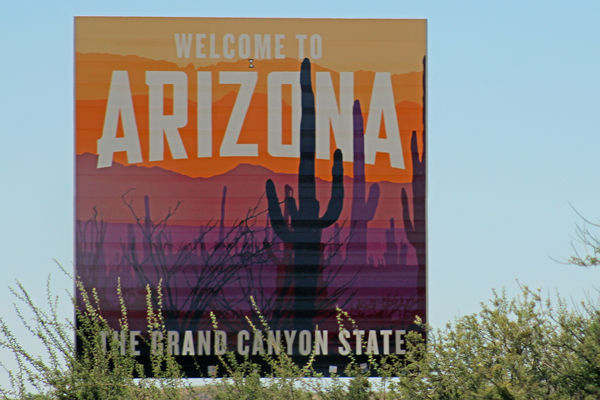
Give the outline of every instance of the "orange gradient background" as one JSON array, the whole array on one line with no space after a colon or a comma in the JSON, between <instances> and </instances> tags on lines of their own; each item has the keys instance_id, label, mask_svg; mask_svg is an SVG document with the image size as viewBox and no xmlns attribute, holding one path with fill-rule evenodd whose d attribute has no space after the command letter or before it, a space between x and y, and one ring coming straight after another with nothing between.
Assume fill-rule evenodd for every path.
<instances>
[{"instance_id":1,"label":"orange gradient background","mask_svg":"<svg viewBox=\"0 0 600 400\"><path fill-rule=\"evenodd\" d=\"M404 183L412 180L410 138L413 131L423 131L422 100L423 96L422 63L426 51L425 20L349 20L166 18L110 18L80 17L76 20L75 88L76 92L76 154L97 153L97 142L102 133L112 72L116 70L128 72L140 142L144 161L135 165L147 167L155 166L191 177L209 177L222 174L241 164L261 165L277 173L297 174L299 158L274 158L267 153L267 75L273 71L300 71L296 34L319 34L322 38L322 58L312 61L313 85L316 71L330 71L339 106L339 72L354 72L354 98L360 100L366 125L375 72L390 72L406 169L391 168L387 153L377 153L375 165L366 165L366 179L371 182L386 181ZM173 160L167 143L164 161L149 162L148 87L145 82L145 71L184 71L188 78L188 125L178 130L189 158ZM285 59L255 60L255 69L249 70L247 59L226 59L195 58L195 42L191 45L190 58L177 58L175 33L184 34L194 33L216 34L216 50L221 53L223 34L232 33L236 38L240 34L271 34L272 48L275 34L285 34L284 47ZM219 71L257 71L258 81L237 143L258 143L259 157L219 157L219 150L240 85L219 84ZM197 158L196 71L212 71L213 158ZM283 143L291 143L291 89L283 85ZM331 160L316 160L317 177L331 180ZM165 85L165 115L172 113L172 92ZM122 152L114 154L114 162L128 166L126 154ZM351 163L345 162L345 175L352 176ZM331 154L335 149L335 139L330 131ZM209 53L209 40L205 39L204 53ZM385 125L382 120L380 137L385 137ZM123 135L120 122L117 136ZM306 40L304 53L310 54Z\"/></svg>"}]
</instances>

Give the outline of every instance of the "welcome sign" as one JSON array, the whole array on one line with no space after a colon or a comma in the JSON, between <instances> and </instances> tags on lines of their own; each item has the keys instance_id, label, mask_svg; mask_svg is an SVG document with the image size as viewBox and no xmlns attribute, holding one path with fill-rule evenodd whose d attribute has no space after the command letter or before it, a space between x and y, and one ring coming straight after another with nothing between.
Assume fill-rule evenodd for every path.
<instances>
[{"instance_id":1,"label":"welcome sign","mask_svg":"<svg viewBox=\"0 0 600 400\"><path fill-rule=\"evenodd\" d=\"M175 355L190 377L218 365L217 355L227 351L250 356L286 352L302 363L315 348L317 369L327 371L331 365L345 367L347 354L360 356L404 353L404 337L417 315L426 321L426 57L426 20L267 19L78 17L75 22L76 272L88 288L98 288L102 309L121 342L142 358L161 348ZM146 325L146 288L150 288L156 308L160 291L166 331L148 332ZM130 333L119 332L120 307L116 288L119 281L128 310ZM358 326L339 327L336 317L336 306L348 312ZM270 324L253 331L246 319L257 321L258 308ZM214 329L209 312L215 313L220 327Z\"/></svg>"}]
</instances>

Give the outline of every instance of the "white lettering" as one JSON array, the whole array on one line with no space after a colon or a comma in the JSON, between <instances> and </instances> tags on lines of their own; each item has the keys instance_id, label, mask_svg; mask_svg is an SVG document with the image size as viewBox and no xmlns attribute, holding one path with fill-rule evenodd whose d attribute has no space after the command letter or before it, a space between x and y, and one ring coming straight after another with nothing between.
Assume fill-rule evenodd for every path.
<instances>
[{"instance_id":1,"label":"white lettering","mask_svg":"<svg viewBox=\"0 0 600 400\"><path fill-rule=\"evenodd\" d=\"M362 337L364 336L365 332L364 330L354 330L353 333L355 335L356 339L356 353L357 355L361 355L362 353Z\"/></svg>"},{"instance_id":2,"label":"white lettering","mask_svg":"<svg viewBox=\"0 0 600 400\"><path fill-rule=\"evenodd\" d=\"M257 72L226 72L222 71L220 74L220 83L225 84L241 84L240 89L229 120L220 150L220 157L226 157L239 156L258 157L258 144L238 144L239 137L256 84L258 76Z\"/></svg>"},{"instance_id":3,"label":"white lettering","mask_svg":"<svg viewBox=\"0 0 600 400\"><path fill-rule=\"evenodd\" d=\"M111 167L114 153L125 151L127 154L128 163L139 163L143 161L135 116L134 112L131 92L128 75L128 71L113 71L111 80L102 136L97 142L98 161L97 168ZM123 137L117 138L119 116L121 116L123 131Z\"/></svg>"},{"instance_id":4,"label":"white lettering","mask_svg":"<svg viewBox=\"0 0 600 400\"><path fill-rule=\"evenodd\" d=\"M268 150L269 154L275 157L299 157L300 135L301 105L301 90L298 72L271 72L268 76ZM282 84L289 84L292 88L292 144L283 144L282 117Z\"/></svg>"},{"instance_id":5,"label":"white lettering","mask_svg":"<svg viewBox=\"0 0 600 400\"><path fill-rule=\"evenodd\" d=\"M198 355L210 355L211 331L198 331L197 334L198 335L197 340L197 349Z\"/></svg>"},{"instance_id":6,"label":"white lettering","mask_svg":"<svg viewBox=\"0 0 600 400\"><path fill-rule=\"evenodd\" d=\"M160 161L165 159L165 138L173 159L187 159L188 155L179 130L188 124L188 77L184 71L146 71L146 83L149 89L149 161ZM354 77L352 72L341 72L339 76L339 95L336 93L330 72L316 72L316 158L326 160L331 158L331 137L335 142L335 147L341 149L344 155L344 161L353 161L353 115ZM301 109L301 91L298 72L276 71L268 74L267 79L268 124L267 129L267 153L274 157L297 158L299 154ZM140 142L129 79L127 71L113 71L109 92L102 136L97 142L98 169L112 166L115 153L126 152L128 162L132 164L143 162ZM405 167L390 72L377 72L375 76L365 131L365 163L375 164L378 153L388 153L391 167L401 169ZM258 71L220 71L218 83L240 85L219 151L220 157L258 157L258 143L238 143L258 79ZM196 152L198 158L213 157L212 102L212 73L208 71L197 71L197 145ZM284 144L283 133L283 85L291 85L291 141ZM173 85L173 112L165 115L165 85ZM227 34L227 57L235 52L233 47L234 39L233 34ZM246 38L239 42L245 52L249 52L249 35L239 35ZM122 126L122 135L120 131L119 119Z\"/></svg>"},{"instance_id":7,"label":"white lettering","mask_svg":"<svg viewBox=\"0 0 600 400\"><path fill-rule=\"evenodd\" d=\"M183 342L181 355L183 356L190 355L194 356L195 354L194 344L193 333L191 330L186 330L184 334L184 340Z\"/></svg>"},{"instance_id":8,"label":"white lettering","mask_svg":"<svg viewBox=\"0 0 600 400\"><path fill-rule=\"evenodd\" d=\"M354 88L354 77L352 72L340 72L340 106L338 107L330 72L316 72L316 158L330 160L330 126L331 126L336 144L336 147L342 150L344 161L353 161L353 110Z\"/></svg>"},{"instance_id":9,"label":"white lettering","mask_svg":"<svg viewBox=\"0 0 600 400\"><path fill-rule=\"evenodd\" d=\"M175 331L168 331L167 334L167 347L169 354L174 355L179 355L180 353L179 344L180 336L179 332Z\"/></svg>"},{"instance_id":10,"label":"white lettering","mask_svg":"<svg viewBox=\"0 0 600 400\"><path fill-rule=\"evenodd\" d=\"M211 72L199 71L197 73L197 158L208 157L212 157L212 77Z\"/></svg>"},{"instance_id":11,"label":"white lettering","mask_svg":"<svg viewBox=\"0 0 600 400\"><path fill-rule=\"evenodd\" d=\"M126 351L126 342L125 331L121 331L120 336L118 331L114 331L113 334L113 341L117 343L120 349L120 353L121 355L125 355Z\"/></svg>"},{"instance_id":12,"label":"white lettering","mask_svg":"<svg viewBox=\"0 0 600 400\"><path fill-rule=\"evenodd\" d=\"M216 39L215 34L210 34L210 58L220 58L220 56L217 52L216 54Z\"/></svg>"},{"instance_id":13,"label":"white lettering","mask_svg":"<svg viewBox=\"0 0 600 400\"><path fill-rule=\"evenodd\" d=\"M246 59L250 57L250 47L251 45L250 40L250 36L246 34L241 34L238 39L238 45L239 57L243 59Z\"/></svg>"},{"instance_id":14,"label":"white lettering","mask_svg":"<svg viewBox=\"0 0 600 400\"><path fill-rule=\"evenodd\" d=\"M285 55L280 51L283 49L283 43L282 45L280 40L285 39L285 35L281 34L276 34L275 37L275 58L278 59L285 59Z\"/></svg>"},{"instance_id":15,"label":"white lettering","mask_svg":"<svg viewBox=\"0 0 600 400\"><path fill-rule=\"evenodd\" d=\"M249 332L246 330L242 330L238 332L237 349L238 354L243 355L247 355L249 352L249 346L245 344L245 340L249 340L250 336Z\"/></svg>"},{"instance_id":16,"label":"white lettering","mask_svg":"<svg viewBox=\"0 0 600 400\"><path fill-rule=\"evenodd\" d=\"M377 331L373 330L370 330L369 333L366 351L366 354L372 354L379 355L379 350L377 336Z\"/></svg>"},{"instance_id":17,"label":"white lettering","mask_svg":"<svg viewBox=\"0 0 600 400\"><path fill-rule=\"evenodd\" d=\"M220 331L215 331L215 354L220 355L224 355L227 351L227 335L225 331L218 330Z\"/></svg>"},{"instance_id":18,"label":"white lettering","mask_svg":"<svg viewBox=\"0 0 600 400\"><path fill-rule=\"evenodd\" d=\"M235 51L233 49L229 50L229 46L230 42L231 44L235 43L235 38L233 34L226 34L223 39L223 53L224 57L228 59L232 59L235 55Z\"/></svg>"},{"instance_id":19,"label":"white lettering","mask_svg":"<svg viewBox=\"0 0 600 400\"><path fill-rule=\"evenodd\" d=\"M262 35L258 34L255 34L255 59L271 59L271 35L269 34L264 35L264 40Z\"/></svg>"},{"instance_id":20,"label":"white lettering","mask_svg":"<svg viewBox=\"0 0 600 400\"><path fill-rule=\"evenodd\" d=\"M311 58L315 59L320 59L322 55L322 40L321 36L317 34L313 34L310 41L311 45Z\"/></svg>"},{"instance_id":21,"label":"white lettering","mask_svg":"<svg viewBox=\"0 0 600 400\"><path fill-rule=\"evenodd\" d=\"M264 341L262 333L259 329L254 332L254 338L252 350L252 355L258 355L256 354L264 355L265 351L264 350Z\"/></svg>"},{"instance_id":22,"label":"white lettering","mask_svg":"<svg viewBox=\"0 0 600 400\"><path fill-rule=\"evenodd\" d=\"M375 76L368 118L365 135L365 160L366 164L375 164L376 153L388 153L390 161L391 167L401 169L405 168L396 112L391 80L390 73L386 72L378 72ZM385 124L386 132L386 138L380 138L380 130L382 115Z\"/></svg>"},{"instance_id":23,"label":"white lettering","mask_svg":"<svg viewBox=\"0 0 600 400\"><path fill-rule=\"evenodd\" d=\"M404 344L404 340L402 338L403 334L404 336L406 332L405 330L396 330L395 333L396 350L396 354L398 354L402 355L406 353L406 349L402 349L402 344Z\"/></svg>"},{"instance_id":24,"label":"white lettering","mask_svg":"<svg viewBox=\"0 0 600 400\"><path fill-rule=\"evenodd\" d=\"M184 159L188 157L179 133L178 128L184 127L187 123L187 76L184 72L178 71L146 71L146 83L149 87L149 127L150 135L149 146L150 150L149 161L159 161L164 159L164 141L163 132L166 137L173 159ZM173 115L164 115L164 85L173 84Z\"/></svg>"},{"instance_id":25,"label":"white lettering","mask_svg":"<svg viewBox=\"0 0 600 400\"><path fill-rule=\"evenodd\" d=\"M383 337L383 354L385 355L389 354L390 347L389 344L389 339L393 332L391 331L393 330L381 330L380 333Z\"/></svg>"},{"instance_id":26,"label":"white lettering","mask_svg":"<svg viewBox=\"0 0 600 400\"><path fill-rule=\"evenodd\" d=\"M302 330L299 335L299 351L300 355L304 355L305 356L310 354L312 349L312 336L310 331L308 330Z\"/></svg>"},{"instance_id":27,"label":"white lettering","mask_svg":"<svg viewBox=\"0 0 600 400\"><path fill-rule=\"evenodd\" d=\"M289 330L284 330L284 335L286 342L287 354L289 355L293 355L293 346L294 342L297 332L296 330L288 331Z\"/></svg>"},{"instance_id":28,"label":"white lettering","mask_svg":"<svg viewBox=\"0 0 600 400\"><path fill-rule=\"evenodd\" d=\"M298 34L297 36L296 34L296 39L298 39L299 55L299 59L302 60L304 59L304 41L307 37L307 35Z\"/></svg>"},{"instance_id":29,"label":"white lettering","mask_svg":"<svg viewBox=\"0 0 600 400\"><path fill-rule=\"evenodd\" d=\"M267 338L268 355L272 355L274 349L275 354L278 355L280 354L281 346L281 332L282 331L278 330L274 332L270 330L269 329Z\"/></svg>"},{"instance_id":30,"label":"white lettering","mask_svg":"<svg viewBox=\"0 0 600 400\"><path fill-rule=\"evenodd\" d=\"M318 355L322 354L327 355L328 353L328 331L326 330L320 331L322 330L317 330L315 333L315 343L316 355Z\"/></svg>"},{"instance_id":31,"label":"white lettering","mask_svg":"<svg viewBox=\"0 0 600 400\"><path fill-rule=\"evenodd\" d=\"M136 347L139 343L140 342L136 339L140 334L141 336L141 331L137 330L133 331L130 331L130 344L131 354L134 356L138 356L142 353L140 351L136 349Z\"/></svg>"},{"instance_id":32,"label":"white lettering","mask_svg":"<svg viewBox=\"0 0 600 400\"><path fill-rule=\"evenodd\" d=\"M177 53L177 58L189 58L193 34L188 34L175 34L176 45Z\"/></svg>"},{"instance_id":33,"label":"white lettering","mask_svg":"<svg viewBox=\"0 0 600 400\"><path fill-rule=\"evenodd\" d=\"M340 342L342 346L339 346L338 349L340 355L346 355L350 354L351 350L349 342L347 340L351 335L349 331L345 329L343 329L343 330L339 332L338 337Z\"/></svg>"},{"instance_id":34,"label":"white lettering","mask_svg":"<svg viewBox=\"0 0 600 400\"><path fill-rule=\"evenodd\" d=\"M202 42L202 40L206 38L206 34L196 34L196 58L206 58L206 54L203 53L202 50L205 46Z\"/></svg>"}]
</instances>

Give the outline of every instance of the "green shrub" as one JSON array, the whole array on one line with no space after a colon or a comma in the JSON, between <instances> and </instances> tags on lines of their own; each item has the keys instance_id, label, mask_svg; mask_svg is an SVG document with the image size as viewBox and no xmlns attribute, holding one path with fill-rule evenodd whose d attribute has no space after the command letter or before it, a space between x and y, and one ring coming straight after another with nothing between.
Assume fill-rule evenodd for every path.
<instances>
[{"instance_id":1,"label":"green shrub","mask_svg":"<svg viewBox=\"0 0 600 400\"><path fill-rule=\"evenodd\" d=\"M83 301L83 309L76 308L76 316L80 326L67 319L63 320L58 316L58 296L52 296L49 277L46 289L48 310L43 309L35 305L23 285L18 282L12 292L20 304L28 309L34 317L29 320L16 304L17 314L29 332L41 342L46 351L45 357L35 355L28 351L4 320L0 316L0 346L13 352L17 367L16 371L10 371L0 362L8 373L10 388L0 388L3 398L39 399L178 399L190 389L173 357L166 352L153 355L151 359L155 379L145 378L143 366L135 360L129 349L122 356L119 344L106 320L102 317L96 289L86 290L80 281L76 281L76 287ZM150 293L148 289L148 322L151 329L164 329L160 309L157 313L151 308ZM121 331L128 332L127 313L119 282L118 291L122 315L120 321ZM73 339L75 332L81 343L81 351L77 355ZM108 332L107 349L103 345L100 332Z\"/></svg>"},{"instance_id":2,"label":"green shrub","mask_svg":"<svg viewBox=\"0 0 600 400\"><path fill-rule=\"evenodd\" d=\"M600 399L600 314L597 303L590 302L582 303L580 310L570 310L560 298L555 310L549 300L543 300L540 294L523 287L521 296L510 300L504 292L499 295L495 293L490 305L483 304L479 313L458 318L442 331L434 331L426 326L422 326L428 333L428 343L414 331L407 336L408 350L406 359L392 363L393 374L399 378L392 383L392 390L397 398L450 399Z\"/></svg>"},{"instance_id":3,"label":"green shrub","mask_svg":"<svg viewBox=\"0 0 600 400\"><path fill-rule=\"evenodd\" d=\"M261 378L261 367L247 356L241 357L229 352L221 356L219 368L225 377L212 379L211 384L200 389L192 387L175 360L167 351L150 355L152 378L145 376L143 367L128 350L121 354L120 345L100 310L97 291L83 287L77 280L76 287L84 308L76 310L78 325L58 317L58 298L52 295L48 278L46 310L36 306L23 286L18 281L14 293L20 306L28 309L33 317L28 319L18 306L17 313L26 327L44 346L46 353L44 358L28 351L4 320L0 317L0 346L14 353L17 368L9 373L10 387L1 389L2 398L39 399L208 399L220 400L289 399L357 400L380 399L600 399L600 309L597 302L588 301L573 309L560 299L556 308L538 293L523 287L521 296L510 300L504 292L496 294L489 304L482 304L481 312L458 318L443 330L433 330L419 320L415 321L428 338L415 330L406 336L407 352L404 357L390 355L377 359L371 355L366 366L358 365L352 353L348 356L347 379L336 376L325 379L313 369L315 347L304 366L296 365L283 347L276 356L264 355L263 360L271 373ZM166 331L163 320L161 290L154 302L147 287L148 331ZM246 321L254 331L269 331L269 325L252 299L257 327L249 317ZM119 284L118 293L121 306L120 330L128 333L127 312ZM359 328L347 312L337 309L340 330L348 322L353 330ZM77 356L73 340L74 333L79 337L81 347ZM108 331L108 342L105 350L100 334ZM218 322L212 313L213 329L218 329ZM368 379L373 371L380 379Z\"/></svg>"}]
</instances>

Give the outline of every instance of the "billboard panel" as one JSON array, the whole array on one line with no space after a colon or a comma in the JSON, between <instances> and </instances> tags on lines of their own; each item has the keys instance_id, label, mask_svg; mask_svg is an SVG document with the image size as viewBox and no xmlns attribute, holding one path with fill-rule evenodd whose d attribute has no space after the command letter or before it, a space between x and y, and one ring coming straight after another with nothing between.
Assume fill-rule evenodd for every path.
<instances>
[{"instance_id":1,"label":"billboard panel","mask_svg":"<svg viewBox=\"0 0 600 400\"><path fill-rule=\"evenodd\" d=\"M269 322L271 331L262 335L278 342L301 363L317 341L317 370L327 371L330 365L345 367L344 354L403 354L403 338L417 315L426 320L426 243L425 86L426 20L271 19L79 17L75 21L76 243L76 272L87 286L99 289L102 311L117 331L120 311L116 288L119 278L130 319L130 329L139 333L137 348L142 358L148 355L146 319L146 287L156 294L161 286L169 348L191 377L197 375L194 358L206 375L206 368L217 364L215 342L222 338L231 352L256 356L276 351L251 330L245 317L256 320L252 300ZM339 331L335 307L344 308L357 323L360 331ZM217 314L219 331L213 331L209 312Z\"/></svg>"}]
</instances>

